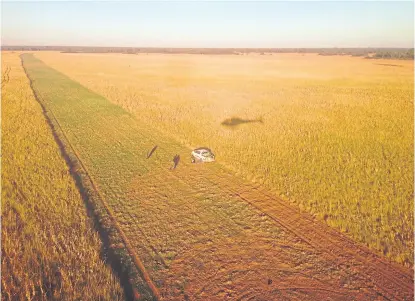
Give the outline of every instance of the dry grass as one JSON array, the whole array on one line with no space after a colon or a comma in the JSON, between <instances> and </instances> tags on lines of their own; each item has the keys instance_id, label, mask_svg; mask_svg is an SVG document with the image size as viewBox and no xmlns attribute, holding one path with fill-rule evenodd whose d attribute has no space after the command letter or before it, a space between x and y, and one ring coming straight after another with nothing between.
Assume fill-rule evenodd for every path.
<instances>
[{"instance_id":1,"label":"dry grass","mask_svg":"<svg viewBox=\"0 0 415 301\"><path fill-rule=\"evenodd\" d=\"M36 101L29 86L29 82L22 68L18 53L2 53L2 70L10 68L9 79L2 87L2 283L2 300L124 300L124 293L109 267L100 256L102 245L88 217L84 203L75 185L64 160L42 113L41 107Z\"/></svg>"},{"instance_id":2,"label":"dry grass","mask_svg":"<svg viewBox=\"0 0 415 301\"><path fill-rule=\"evenodd\" d=\"M337 298L342 295L345 300L368 299L381 295L391 299L409 299L414 295L410 269L401 268L380 259L324 225L312 221L308 214L302 214L255 183L248 183L219 164L190 164L189 149L165 134L159 132L145 120L133 115L99 95L87 89L30 55L23 55L24 65L36 94L47 112L76 172L95 207L94 212L110 236L110 245L114 252L121 255L120 269L126 269L133 285L145 300L145 288L125 248L125 242L139 256L158 291L167 300L221 300L225 298L274 300L283 298L309 300ZM115 220L108 216L91 190L99 192ZM178 153L182 158L177 169L171 170L172 157ZM158 144L157 150L148 160L147 153ZM88 178L93 179L94 187L88 184ZM120 242L120 232L125 234ZM120 229L114 229L115 221ZM358 290L365 286L368 290Z\"/></svg>"},{"instance_id":3,"label":"dry grass","mask_svg":"<svg viewBox=\"0 0 415 301\"><path fill-rule=\"evenodd\" d=\"M384 62L345 57L325 57L313 55L233 56L169 55L116 55L37 53L36 55L47 64L133 113L150 127L155 127L185 144L193 146L208 145L216 152L218 160L243 176L268 186L281 196L294 202L304 209L400 263L413 265L413 62L391 61ZM222 126L222 121L233 116L248 119L263 118L264 123L250 123L231 128Z\"/></svg>"}]
</instances>

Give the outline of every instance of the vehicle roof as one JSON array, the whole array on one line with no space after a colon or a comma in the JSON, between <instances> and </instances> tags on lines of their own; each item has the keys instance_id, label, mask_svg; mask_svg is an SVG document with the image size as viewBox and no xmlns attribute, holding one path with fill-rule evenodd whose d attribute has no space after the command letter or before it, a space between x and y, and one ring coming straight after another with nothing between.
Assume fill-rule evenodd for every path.
<instances>
[{"instance_id":1,"label":"vehicle roof","mask_svg":"<svg viewBox=\"0 0 415 301\"><path fill-rule=\"evenodd\" d=\"M195 149L194 150L194 151L199 150L206 150L210 152L212 152L209 148L205 147L200 147Z\"/></svg>"}]
</instances>

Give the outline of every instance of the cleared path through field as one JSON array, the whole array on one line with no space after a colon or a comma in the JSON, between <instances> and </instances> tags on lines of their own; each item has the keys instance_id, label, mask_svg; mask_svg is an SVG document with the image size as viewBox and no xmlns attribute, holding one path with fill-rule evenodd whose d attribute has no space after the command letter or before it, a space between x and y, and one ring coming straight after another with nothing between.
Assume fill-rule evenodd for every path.
<instances>
[{"instance_id":1,"label":"cleared path through field","mask_svg":"<svg viewBox=\"0 0 415 301\"><path fill-rule=\"evenodd\" d=\"M220 153L215 164L190 164L190 149L179 144L169 137L153 130L132 115L44 64L32 56L24 56L24 63L36 93L47 108L53 112L68 139L82 161L136 253L140 257L163 299L170 300L413 300L413 272L383 259L323 224L314 220L260 187L237 178L220 164ZM172 171L173 158L177 153L181 159L177 168ZM147 154L155 145L159 147L148 159Z\"/></svg>"}]
</instances>

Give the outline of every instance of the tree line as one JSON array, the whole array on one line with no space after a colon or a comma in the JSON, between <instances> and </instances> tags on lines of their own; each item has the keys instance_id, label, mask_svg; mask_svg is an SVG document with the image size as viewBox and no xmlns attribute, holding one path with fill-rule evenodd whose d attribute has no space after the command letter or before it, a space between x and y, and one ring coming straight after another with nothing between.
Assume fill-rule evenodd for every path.
<instances>
[{"instance_id":1,"label":"tree line","mask_svg":"<svg viewBox=\"0 0 415 301\"><path fill-rule=\"evenodd\" d=\"M314 53L325 56L338 55L358 56L373 59L414 59L414 48L165 48L143 47L94 47L72 46L2 46L1 49L8 51L59 51L67 53L121 53L130 54L147 53L194 54L237 54L237 55L253 53L259 53L265 55L275 53Z\"/></svg>"}]
</instances>

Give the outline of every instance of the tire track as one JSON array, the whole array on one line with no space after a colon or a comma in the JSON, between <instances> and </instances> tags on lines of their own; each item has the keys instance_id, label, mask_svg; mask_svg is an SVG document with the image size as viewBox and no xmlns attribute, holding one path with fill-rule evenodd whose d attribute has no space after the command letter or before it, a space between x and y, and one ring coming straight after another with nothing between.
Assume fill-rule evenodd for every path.
<instances>
[{"instance_id":1,"label":"tire track","mask_svg":"<svg viewBox=\"0 0 415 301\"><path fill-rule=\"evenodd\" d=\"M396 294L390 293L391 289L387 289L392 282L395 287L402 291L404 295L412 299L414 288L412 274L407 270L397 264L390 262L386 262L372 251L342 234L319 222L314 221L312 217L305 213L300 213L291 206L277 197L272 195L259 185L255 187L250 184L239 182L239 187L250 187L249 189L241 192L234 187L230 187L230 182L235 186L235 179L224 180L219 174L229 176L229 170L225 167L228 172L223 172L220 167L219 172L214 173L209 170L209 176L204 175L203 180L208 181L213 185L219 185L224 190L238 197L269 217L275 222L304 241L310 246L327 256L334 265L341 266L351 259L356 259L361 263L360 267L362 274L367 274L367 279L374 283L381 290L382 294L385 298L394 298ZM258 203L242 195L256 190L255 200L260 200ZM278 205L281 210L267 210L270 204ZM172 175L178 181L183 182L174 172ZM223 184L224 181L229 184Z\"/></svg>"},{"instance_id":2,"label":"tire track","mask_svg":"<svg viewBox=\"0 0 415 301\"><path fill-rule=\"evenodd\" d=\"M357 258L362 263L360 268L363 275L367 273L366 279L376 285L378 292L386 299L394 299L400 294L404 301L411 295L412 287L409 279L398 279L396 273L403 272L397 267L391 268L391 265L386 263L380 267L378 267L380 259L372 260L368 260L363 256L357 255L348 250L360 250L361 247L352 242L352 247L348 245L349 239L334 231L328 231L327 226L323 225L319 225L315 222L299 213L285 204L278 204L283 207L282 214L279 210L276 218L275 212L269 212L262 207L255 203L255 198L252 200L243 195L252 191L256 191L257 197L264 202L283 202L275 197L274 197L258 191L258 186L241 192L225 183L229 183L236 184L234 180L225 181L227 180L220 177L218 172L210 174L211 170L206 169L203 177L197 174L189 178L194 179L194 183L184 181L176 173L172 172L170 179L163 178L164 182L171 185L178 182L190 189L201 180L208 181L213 185L220 185L220 190L226 194L237 196L240 200L248 203L259 211L262 212L278 224L304 241L314 249L316 249L332 262L332 264L340 267L349 260ZM302 219L305 219L305 225L312 228L315 233L303 232L303 227L296 228ZM392 291L402 290L403 296L400 293L396 294L387 289L389 281L393 284ZM327 243L332 242L335 249L329 249L327 244L321 244L322 241ZM377 256L371 253L367 255L374 258ZM154 178L159 181L162 179L154 175ZM245 184L240 184L244 188L248 186ZM346 252L346 255L341 256L342 252ZM342 294L347 291L337 291ZM295 226L292 225L295 220ZM375 264L375 268L371 267ZM345 241L347 248L345 248Z\"/></svg>"},{"instance_id":3,"label":"tire track","mask_svg":"<svg viewBox=\"0 0 415 301\"><path fill-rule=\"evenodd\" d=\"M389 282L391 282L409 298L413 299L413 293L414 287L412 275L411 273L398 265L390 262L386 262L371 251L325 225L315 221L305 213L300 213L287 203L278 198L256 188L252 189L256 191L255 201L243 196L244 192L239 192L228 184L226 189L265 214L277 223L295 235L314 248L329 257L332 262L339 266L351 258L359 260L362 264L363 273L370 275L368 278L375 282L382 291L384 295L389 295L390 299L395 297L385 288L389 287ZM216 178L216 183L221 180L216 174L210 175ZM278 206L280 210L272 210L270 203L275 207ZM235 181L227 181L225 182L235 184ZM336 247L334 251L331 247ZM339 263L339 257L342 259Z\"/></svg>"}]
</instances>

